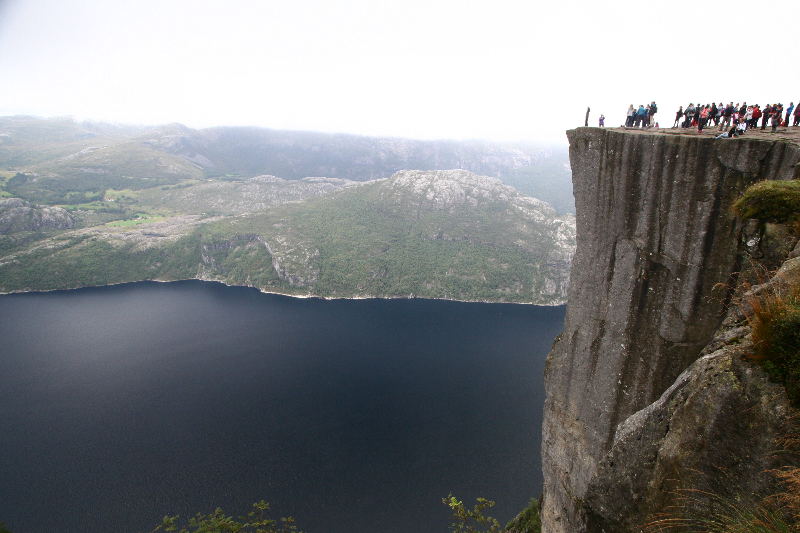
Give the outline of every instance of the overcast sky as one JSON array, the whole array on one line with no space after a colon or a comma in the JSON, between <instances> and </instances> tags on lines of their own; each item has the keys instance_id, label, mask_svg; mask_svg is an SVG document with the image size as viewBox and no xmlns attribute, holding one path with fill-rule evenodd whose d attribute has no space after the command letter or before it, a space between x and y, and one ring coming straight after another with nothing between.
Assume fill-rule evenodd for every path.
<instances>
[{"instance_id":1,"label":"overcast sky","mask_svg":"<svg viewBox=\"0 0 800 533\"><path fill-rule=\"evenodd\" d=\"M677 105L701 101L796 102L800 97L800 51L797 23L800 11L796 0L746 1L667 0L663 1L491 0L278 0L0 0L0 114L65 115L140 124L179 122L192 127L236 125L419 138L479 138L499 140L565 140L563 130L582 124L587 105L592 107L590 125L604 112L609 126L622 123L627 105L657 101L662 125L671 125Z\"/></svg>"}]
</instances>

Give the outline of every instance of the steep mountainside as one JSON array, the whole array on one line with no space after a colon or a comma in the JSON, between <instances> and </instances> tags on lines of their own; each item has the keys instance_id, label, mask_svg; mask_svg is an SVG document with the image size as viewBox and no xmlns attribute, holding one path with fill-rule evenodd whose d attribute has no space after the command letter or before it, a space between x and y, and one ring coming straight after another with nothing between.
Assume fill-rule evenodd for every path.
<instances>
[{"instance_id":1,"label":"steep mountainside","mask_svg":"<svg viewBox=\"0 0 800 533\"><path fill-rule=\"evenodd\" d=\"M727 409L746 408L765 400L751 392L762 390L758 376L749 376L728 352L698 365L678 383L679 376L696 361L719 327L745 250L757 240L742 239L742 225L731 212L731 204L751 182L768 179L800 178L800 147L789 141L756 138L716 140L709 137L582 128L568 132L577 211L577 248L571 279L565 329L548 357L542 453L545 482L542 519L545 532L626 531L643 525L635 520L669 504L669 490L693 487L680 484L685 468L706 468L713 460L744 476L749 463L724 456L744 441L723 444L727 438L752 439L753 446L765 439L755 438L762 429L778 426L782 416L764 415L746 429L728 424L731 414ZM719 389L712 402L693 403L709 381L701 376L711 367L716 376L730 376L731 395ZM705 429L709 431L700 439L680 438ZM683 460L670 460L667 455L682 448ZM706 458L698 463L698 452L711 446ZM654 460L667 470L653 474ZM667 422L677 408L684 415ZM659 483L667 479L678 480L677 486ZM664 432L672 432L668 440L661 441Z\"/></svg>"}]
</instances>

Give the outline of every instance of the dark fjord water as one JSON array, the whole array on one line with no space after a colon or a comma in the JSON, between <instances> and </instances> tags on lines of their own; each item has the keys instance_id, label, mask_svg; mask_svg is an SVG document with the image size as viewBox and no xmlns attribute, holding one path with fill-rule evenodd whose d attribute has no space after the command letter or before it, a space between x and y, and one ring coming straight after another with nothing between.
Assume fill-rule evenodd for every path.
<instances>
[{"instance_id":1,"label":"dark fjord water","mask_svg":"<svg viewBox=\"0 0 800 533\"><path fill-rule=\"evenodd\" d=\"M564 308L417 300L326 301L265 295L253 290L199 282L147 283L49 293L0 296L0 517L14 533L129 533L150 531L165 514L187 515L220 507L230 513L244 513L252 502L266 499L278 515L293 515L306 533L444 532L449 524L449 510L440 501L451 492L466 502L480 495L499 501L492 514L507 521L541 490L539 454L544 360L552 342L563 326Z\"/></svg>"}]
</instances>

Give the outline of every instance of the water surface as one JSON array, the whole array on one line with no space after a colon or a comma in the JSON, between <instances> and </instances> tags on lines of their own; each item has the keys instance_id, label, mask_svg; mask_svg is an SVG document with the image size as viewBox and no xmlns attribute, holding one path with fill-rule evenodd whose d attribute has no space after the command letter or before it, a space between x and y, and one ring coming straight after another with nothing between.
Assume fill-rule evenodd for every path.
<instances>
[{"instance_id":1,"label":"water surface","mask_svg":"<svg viewBox=\"0 0 800 533\"><path fill-rule=\"evenodd\" d=\"M277 515L292 515L306 533L444 532L449 524L449 511L440 501L451 492L464 500L482 496L498 501L493 514L506 522L541 490L540 443L543 363L554 337L563 329L564 308L419 300L341 300L295 299L210 283L192 281L165 284L143 283L68 291L0 296L0 519L14 532L149 532L165 514L189 515L218 507L239 514L261 498L271 503Z\"/></svg>"}]
</instances>

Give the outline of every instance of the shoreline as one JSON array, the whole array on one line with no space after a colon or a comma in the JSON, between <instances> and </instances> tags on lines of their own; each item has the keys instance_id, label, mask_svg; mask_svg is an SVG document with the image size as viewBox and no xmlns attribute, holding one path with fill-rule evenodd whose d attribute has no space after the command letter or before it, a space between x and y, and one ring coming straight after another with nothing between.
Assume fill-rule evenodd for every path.
<instances>
[{"instance_id":1,"label":"shoreline","mask_svg":"<svg viewBox=\"0 0 800 533\"><path fill-rule=\"evenodd\" d=\"M231 285L219 280L213 280L198 278L188 278L177 280L169 280L153 279L130 281L100 285L94 285L54 289L37 289L0 292L0 296L17 294L46 293L60 291L68 291L92 288L110 287L129 284L150 282L163 283L170 283L186 281L194 281L214 283L218 283L227 287L234 287L251 288L257 290L261 293L303 299L317 299L330 301L337 300L378 300L415 299L445 301L464 303L504 304L517 305L530 305L542 307L556 307L568 305L566 299L559 303L545 304L529 302L515 302L484 300L463 300L451 298L432 298L415 296L412 294L408 296L364 296L342 297L320 296L312 294L291 294L275 291L271 291L248 285Z\"/></svg>"}]
</instances>

